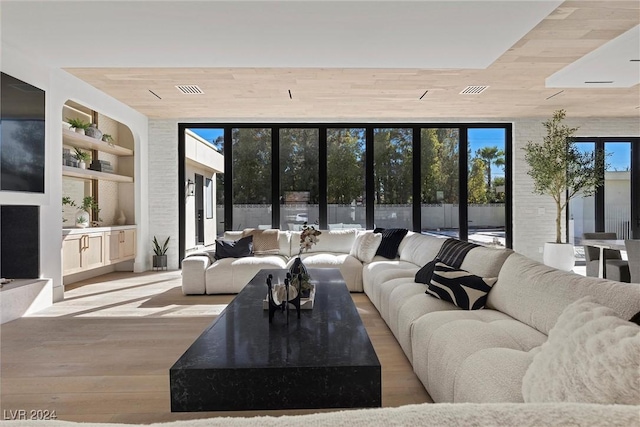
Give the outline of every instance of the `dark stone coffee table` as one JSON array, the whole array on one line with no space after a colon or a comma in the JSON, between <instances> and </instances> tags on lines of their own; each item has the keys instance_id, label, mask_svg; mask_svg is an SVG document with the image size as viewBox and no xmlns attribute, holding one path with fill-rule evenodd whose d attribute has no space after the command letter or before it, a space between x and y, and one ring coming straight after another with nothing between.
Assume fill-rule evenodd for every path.
<instances>
[{"instance_id":1,"label":"dark stone coffee table","mask_svg":"<svg viewBox=\"0 0 640 427\"><path fill-rule=\"evenodd\" d=\"M269 274L284 280L285 270L261 270L179 359L170 370L171 411L269 410L284 409L372 407L381 407L381 366L339 270L335 269L308 269L313 282L317 285L313 310L302 310L301 319L297 319L295 310L291 310L288 326L284 313L276 312L272 325L268 321L268 310L263 310L262 302L266 295L266 278Z\"/></svg>"}]
</instances>

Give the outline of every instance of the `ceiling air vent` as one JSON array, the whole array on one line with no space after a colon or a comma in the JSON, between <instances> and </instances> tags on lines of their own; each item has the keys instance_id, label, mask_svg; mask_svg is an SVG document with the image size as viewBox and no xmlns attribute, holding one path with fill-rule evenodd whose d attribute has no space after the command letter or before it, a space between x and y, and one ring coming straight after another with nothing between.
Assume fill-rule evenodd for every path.
<instances>
[{"instance_id":1,"label":"ceiling air vent","mask_svg":"<svg viewBox=\"0 0 640 427\"><path fill-rule=\"evenodd\" d=\"M489 86L467 86L464 90L459 93L461 94L476 95L481 93L486 90Z\"/></svg>"},{"instance_id":2,"label":"ceiling air vent","mask_svg":"<svg viewBox=\"0 0 640 427\"><path fill-rule=\"evenodd\" d=\"M178 85L176 86L175 86L178 90L184 94L191 95L200 94L204 94L204 92L196 85Z\"/></svg>"}]
</instances>

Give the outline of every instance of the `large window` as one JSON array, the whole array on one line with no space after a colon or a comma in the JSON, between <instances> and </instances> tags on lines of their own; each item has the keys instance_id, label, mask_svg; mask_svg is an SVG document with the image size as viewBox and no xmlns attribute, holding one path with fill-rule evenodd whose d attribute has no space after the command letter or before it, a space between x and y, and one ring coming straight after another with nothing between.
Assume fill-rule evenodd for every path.
<instances>
[{"instance_id":1,"label":"large window","mask_svg":"<svg viewBox=\"0 0 640 427\"><path fill-rule=\"evenodd\" d=\"M272 183L271 128L250 128L246 129L234 128L232 132L232 141L233 209L233 230L241 230L247 228L271 228L272 217L271 212L272 207L271 188Z\"/></svg>"},{"instance_id":2,"label":"large window","mask_svg":"<svg viewBox=\"0 0 640 427\"><path fill-rule=\"evenodd\" d=\"M413 140L412 136L413 130L409 128L382 128L374 130L374 175L375 227L413 229L412 205L413 187Z\"/></svg>"},{"instance_id":3,"label":"large window","mask_svg":"<svg viewBox=\"0 0 640 427\"><path fill-rule=\"evenodd\" d=\"M568 229L569 241L577 245L581 244L582 236L585 232L615 232L618 239L638 238L640 234L640 173L638 169L640 162L640 138L612 137L599 137L593 138L581 137L576 139L577 148L584 152L591 152L595 150L604 150L607 154L604 176L604 185L596 190L596 194L586 197L579 195L570 201L568 213ZM581 254L581 248L577 246L576 250L579 258Z\"/></svg>"},{"instance_id":4,"label":"large window","mask_svg":"<svg viewBox=\"0 0 640 427\"><path fill-rule=\"evenodd\" d=\"M460 133L459 128L428 128L421 130L421 151L420 155L421 175L420 187L421 201L421 217L422 231L434 234L441 234L455 237L459 237L459 155Z\"/></svg>"},{"instance_id":5,"label":"large window","mask_svg":"<svg viewBox=\"0 0 640 427\"><path fill-rule=\"evenodd\" d=\"M506 197L505 160L506 132L504 128L469 128L467 132L468 148L468 184L468 240L485 245L505 246L506 211L505 206Z\"/></svg>"},{"instance_id":6,"label":"large window","mask_svg":"<svg viewBox=\"0 0 640 427\"><path fill-rule=\"evenodd\" d=\"M280 219L280 229L299 230L305 222L314 223L319 220L319 211L318 207L319 199L319 144L318 129L280 129Z\"/></svg>"},{"instance_id":7,"label":"large window","mask_svg":"<svg viewBox=\"0 0 640 427\"><path fill-rule=\"evenodd\" d=\"M349 228L364 229L366 224L366 212L365 203L366 191L365 180L366 176L365 169L366 144L365 139L365 129L360 128L350 129L329 128L327 132L327 202L328 211L327 220L329 229L342 229Z\"/></svg>"},{"instance_id":8,"label":"large window","mask_svg":"<svg viewBox=\"0 0 640 427\"><path fill-rule=\"evenodd\" d=\"M425 123L327 124L232 123L215 125L224 133L216 143L224 152L225 175L216 176L218 216L222 230L239 230L251 227L299 230L305 222L316 225L322 229L340 229L405 228L418 232L455 237L483 244L511 247L511 184L510 175L512 126L508 124ZM181 130L190 125L180 124Z\"/></svg>"}]
</instances>

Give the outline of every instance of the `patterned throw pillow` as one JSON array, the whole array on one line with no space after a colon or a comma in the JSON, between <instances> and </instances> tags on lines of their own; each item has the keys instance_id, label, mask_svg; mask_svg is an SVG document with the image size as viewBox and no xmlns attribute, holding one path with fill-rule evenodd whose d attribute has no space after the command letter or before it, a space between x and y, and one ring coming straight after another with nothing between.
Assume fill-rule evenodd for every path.
<instances>
[{"instance_id":1,"label":"patterned throw pillow","mask_svg":"<svg viewBox=\"0 0 640 427\"><path fill-rule=\"evenodd\" d=\"M375 254L389 259L393 259L397 258L399 245L408 232L408 229L388 229L376 228L373 233L382 233L382 240Z\"/></svg>"},{"instance_id":2,"label":"patterned throw pillow","mask_svg":"<svg viewBox=\"0 0 640 427\"><path fill-rule=\"evenodd\" d=\"M460 269L456 269L440 262L436 262L431 281L425 293L439 299L448 301L463 309L470 310L482 309L486 303L488 294L498 278L483 278Z\"/></svg>"},{"instance_id":3,"label":"patterned throw pillow","mask_svg":"<svg viewBox=\"0 0 640 427\"><path fill-rule=\"evenodd\" d=\"M437 263L441 261L437 258L434 259L426 264L416 273L414 281L417 283L430 284L436 262Z\"/></svg>"},{"instance_id":4,"label":"patterned throw pillow","mask_svg":"<svg viewBox=\"0 0 640 427\"><path fill-rule=\"evenodd\" d=\"M251 256L253 255L253 236L247 236L236 241L230 240L216 240L216 246L215 257L216 259L231 258L239 258Z\"/></svg>"}]
</instances>

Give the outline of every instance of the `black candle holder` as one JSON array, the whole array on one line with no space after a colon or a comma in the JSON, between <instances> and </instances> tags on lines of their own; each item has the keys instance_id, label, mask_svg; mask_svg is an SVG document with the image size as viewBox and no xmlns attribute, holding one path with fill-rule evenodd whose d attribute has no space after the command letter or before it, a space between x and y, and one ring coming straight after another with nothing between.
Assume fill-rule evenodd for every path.
<instances>
[{"instance_id":1,"label":"black candle holder","mask_svg":"<svg viewBox=\"0 0 640 427\"><path fill-rule=\"evenodd\" d=\"M273 298L273 285L272 283L273 277L270 273L267 278L269 313L269 323L272 323L273 318L276 311L286 312L286 319L288 324L289 318L289 312L290 310L289 305L293 305L296 309L297 313L297 318L300 319L300 305L301 293L300 286L291 285L291 274L287 273L285 280L285 300L278 304L276 304ZM289 300L289 287L291 286L295 287L298 292L295 298ZM298 283L301 283L301 278L299 275L298 279Z\"/></svg>"}]
</instances>

